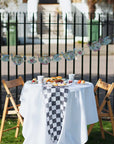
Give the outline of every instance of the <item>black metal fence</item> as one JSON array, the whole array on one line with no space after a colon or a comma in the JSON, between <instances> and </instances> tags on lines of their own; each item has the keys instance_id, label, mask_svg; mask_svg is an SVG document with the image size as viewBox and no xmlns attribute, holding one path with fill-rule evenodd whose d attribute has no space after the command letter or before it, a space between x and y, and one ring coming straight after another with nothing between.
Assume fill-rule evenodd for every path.
<instances>
[{"instance_id":1,"label":"black metal fence","mask_svg":"<svg viewBox=\"0 0 114 144\"><path fill-rule=\"evenodd\" d=\"M105 81L109 83L114 82L114 74L113 67L110 67L110 65L114 65L114 55L113 51L114 47L113 43L114 43L114 15L105 14L105 20L100 13L98 16L97 21L94 21L91 19L88 21L83 13L79 16L74 12L72 21L68 21L67 14L65 20L61 21L61 16L57 13L56 21L52 23L51 13L49 16L48 22L44 22L42 13L39 14L39 20L35 22L34 15L33 16L32 22L28 22L26 13L21 14L21 17L23 17L23 22L19 22L19 14L17 13L13 15L13 22L10 18L10 14L7 14L7 18L5 22L2 19L2 15L0 12L0 58L4 54L10 55L13 51L13 54L18 55L22 55L26 56L23 66L16 66L10 61L6 62L0 61L0 84L1 82L0 89L0 109L1 113L4 101L5 93L1 81L3 79L10 80L14 78L18 78L19 74L23 77L24 81L26 81L35 77L38 75L44 75L49 77L55 75L62 75L63 77L67 77L68 73L72 73L76 74L76 79L84 79L91 82L95 84L100 77ZM69 50L74 50L72 49L79 46L86 53L80 57L78 63L75 59L69 62L65 60L60 61L53 64L49 63L48 65L43 65L40 63L29 65L27 63L27 57L32 56L36 56L38 53L41 57L45 54L49 56L56 54L60 54L61 50L65 52ZM87 43L91 43L96 40L97 41L101 36L103 37L110 36L111 40L112 40L111 44L104 46L102 50L95 53L87 48ZM13 26L15 39L12 40L16 42L11 46L11 26ZM31 37L27 36L28 26L29 24L31 27ZM20 30L22 34L23 32L23 37L20 38L24 43L19 42L20 39L19 34ZM112 105L114 110L114 92L112 95ZM19 101L18 94L18 89L16 89L16 100ZM36 37L34 32L37 32L37 36L38 42L35 42ZM27 38L31 39L29 44L27 41ZM77 34L78 29L80 29L80 34ZM46 25L48 31L44 31ZM4 29L6 29L6 34L3 33ZM19 29L20 24L23 29ZM104 73L101 73L102 69L104 69ZM60 34L62 30L62 38ZM85 41L85 37L89 39ZM70 27L70 35L69 32L69 25ZM85 74L86 68L88 70ZM15 71L15 74L11 74Z\"/></svg>"}]
</instances>

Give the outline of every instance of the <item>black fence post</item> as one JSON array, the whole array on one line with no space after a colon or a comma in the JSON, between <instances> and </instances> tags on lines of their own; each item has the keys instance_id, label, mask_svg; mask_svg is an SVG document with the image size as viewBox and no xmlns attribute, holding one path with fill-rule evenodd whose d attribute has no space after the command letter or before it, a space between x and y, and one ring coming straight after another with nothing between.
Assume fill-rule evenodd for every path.
<instances>
[{"instance_id":1,"label":"black fence post","mask_svg":"<svg viewBox=\"0 0 114 144\"><path fill-rule=\"evenodd\" d=\"M90 49L90 53L89 66L89 80L91 83L91 74L92 62L92 51ZM89 15L91 15L90 18L90 46L92 42L92 13Z\"/></svg>"},{"instance_id":2,"label":"black fence post","mask_svg":"<svg viewBox=\"0 0 114 144\"><path fill-rule=\"evenodd\" d=\"M42 13L40 13L40 55L42 58ZM42 75L42 64L40 62L40 75Z\"/></svg>"},{"instance_id":3,"label":"black fence post","mask_svg":"<svg viewBox=\"0 0 114 144\"><path fill-rule=\"evenodd\" d=\"M16 55L18 55L18 13L16 13ZM18 103L18 87L16 87L16 103ZM16 80L18 77L18 65L16 65Z\"/></svg>"},{"instance_id":4,"label":"black fence post","mask_svg":"<svg viewBox=\"0 0 114 144\"><path fill-rule=\"evenodd\" d=\"M101 74L99 74L100 68L100 51L98 51L98 55L97 64L97 81L99 79L99 75ZM100 38L100 13L99 15L98 28L98 38ZM99 100L99 87L97 91L98 98Z\"/></svg>"},{"instance_id":5,"label":"black fence post","mask_svg":"<svg viewBox=\"0 0 114 144\"><path fill-rule=\"evenodd\" d=\"M7 31L8 35L7 41L8 43L8 56L10 53L10 40L9 42L10 36L10 25L14 25L10 23L10 16L8 12L8 28L7 26L8 30L7 28L8 33ZM10 62L9 60L7 64L9 65L7 65L8 67L7 71L8 73L8 82L10 79Z\"/></svg>"},{"instance_id":6,"label":"black fence post","mask_svg":"<svg viewBox=\"0 0 114 144\"><path fill-rule=\"evenodd\" d=\"M82 50L84 50L84 16L82 12ZM83 71L84 63L83 65L84 58L82 54L81 61L81 78L83 81Z\"/></svg>"},{"instance_id":7,"label":"black fence post","mask_svg":"<svg viewBox=\"0 0 114 144\"><path fill-rule=\"evenodd\" d=\"M32 58L34 55L34 15L33 13L32 24ZM34 77L34 64L32 64L32 80Z\"/></svg>"},{"instance_id":8,"label":"black fence post","mask_svg":"<svg viewBox=\"0 0 114 144\"><path fill-rule=\"evenodd\" d=\"M50 56L51 43L51 14L49 14L49 47L48 56ZM48 75L50 78L50 62L48 65Z\"/></svg>"},{"instance_id":9,"label":"black fence post","mask_svg":"<svg viewBox=\"0 0 114 144\"><path fill-rule=\"evenodd\" d=\"M57 54L59 54L59 12L57 15ZM56 74L58 77L59 66L59 62L57 62L56 69Z\"/></svg>"},{"instance_id":10,"label":"black fence post","mask_svg":"<svg viewBox=\"0 0 114 144\"><path fill-rule=\"evenodd\" d=\"M75 42L76 30L76 13L74 13L74 17L73 28L73 50L75 47ZM75 74L75 58L73 61L73 74Z\"/></svg>"},{"instance_id":11,"label":"black fence post","mask_svg":"<svg viewBox=\"0 0 114 144\"><path fill-rule=\"evenodd\" d=\"M66 13L65 22L65 52L67 52L67 15ZM67 60L65 58L65 79L67 75Z\"/></svg>"},{"instance_id":12,"label":"black fence post","mask_svg":"<svg viewBox=\"0 0 114 144\"><path fill-rule=\"evenodd\" d=\"M99 75L100 63L100 51L98 51L98 55L97 66L97 81L99 79ZM100 13L99 15L98 28L98 38L100 38Z\"/></svg>"},{"instance_id":13,"label":"black fence post","mask_svg":"<svg viewBox=\"0 0 114 144\"><path fill-rule=\"evenodd\" d=\"M1 16L1 12L0 15L0 115L2 112L2 90L1 77L1 52L2 38L1 31L2 27Z\"/></svg>"},{"instance_id":14,"label":"black fence post","mask_svg":"<svg viewBox=\"0 0 114 144\"><path fill-rule=\"evenodd\" d=\"M18 13L16 13L16 55L18 55ZM18 66L16 64L16 78L18 78Z\"/></svg>"},{"instance_id":15,"label":"black fence post","mask_svg":"<svg viewBox=\"0 0 114 144\"><path fill-rule=\"evenodd\" d=\"M106 45L106 82L108 82L108 45ZM109 27L109 15L107 13L107 37L109 33L109 31L108 33Z\"/></svg>"},{"instance_id":16,"label":"black fence post","mask_svg":"<svg viewBox=\"0 0 114 144\"><path fill-rule=\"evenodd\" d=\"M24 12L24 82L26 82L26 14Z\"/></svg>"}]
</instances>

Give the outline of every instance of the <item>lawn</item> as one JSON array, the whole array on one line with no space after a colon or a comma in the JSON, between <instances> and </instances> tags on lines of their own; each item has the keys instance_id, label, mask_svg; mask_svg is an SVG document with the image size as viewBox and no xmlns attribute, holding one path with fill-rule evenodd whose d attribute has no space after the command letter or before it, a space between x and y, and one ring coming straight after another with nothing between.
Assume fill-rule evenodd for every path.
<instances>
[{"instance_id":1,"label":"lawn","mask_svg":"<svg viewBox=\"0 0 114 144\"><path fill-rule=\"evenodd\" d=\"M114 137L111 136L105 133L105 137L106 137L104 141L101 137L101 135L99 125L99 123L95 124L95 125L90 135L87 143L85 144L114 144ZM3 133L2 141L1 144L22 144L24 140L23 136L22 135L22 127L20 127L20 129L19 133L18 138L14 138L15 133L15 129L13 130L11 130L7 132ZM16 125L16 120L14 119L10 120L12 119L7 119L5 124L5 128L8 128ZM108 122L103 122L104 128L107 130L111 131L111 124ZM1 119L0 122L1 124Z\"/></svg>"}]
</instances>

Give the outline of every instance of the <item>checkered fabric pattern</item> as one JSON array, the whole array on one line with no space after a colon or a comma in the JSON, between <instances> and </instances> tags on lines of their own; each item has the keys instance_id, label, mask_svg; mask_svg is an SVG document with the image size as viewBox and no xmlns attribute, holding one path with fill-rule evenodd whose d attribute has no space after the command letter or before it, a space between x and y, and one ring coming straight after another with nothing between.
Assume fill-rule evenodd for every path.
<instances>
[{"instance_id":1,"label":"checkered fabric pattern","mask_svg":"<svg viewBox=\"0 0 114 144\"><path fill-rule=\"evenodd\" d=\"M63 121L65 110L67 102L68 92L69 92L68 87L57 87L51 86L53 87L46 86L44 87L43 88L43 93L45 98L46 108L46 114L47 124L48 134L50 135L51 139L53 142L57 142L61 133Z\"/></svg>"}]
</instances>

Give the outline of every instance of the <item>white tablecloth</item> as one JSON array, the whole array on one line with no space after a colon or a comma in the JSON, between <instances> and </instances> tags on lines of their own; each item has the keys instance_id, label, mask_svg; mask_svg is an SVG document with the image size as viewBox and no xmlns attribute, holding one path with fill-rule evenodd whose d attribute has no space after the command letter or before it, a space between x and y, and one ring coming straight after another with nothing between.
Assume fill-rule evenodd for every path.
<instances>
[{"instance_id":1,"label":"white tablecloth","mask_svg":"<svg viewBox=\"0 0 114 144\"><path fill-rule=\"evenodd\" d=\"M94 93L94 87L92 83L85 82L87 83L83 84L73 84L69 86L70 93L69 94L63 124L63 126L59 140L56 144L79 144L83 144L88 140L87 125L98 122L98 118L95 100ZM23 135L25 139L23 144L55 144L51 142L50 138L47 131L46 118L45 105L44 98L42 94L42 86L37 84L31 84L28 82L26 82L22 90L21 97L20 96L21 103L20 112L21 114L24 118L23 131Z\"/></svg>"}]
</instances>

